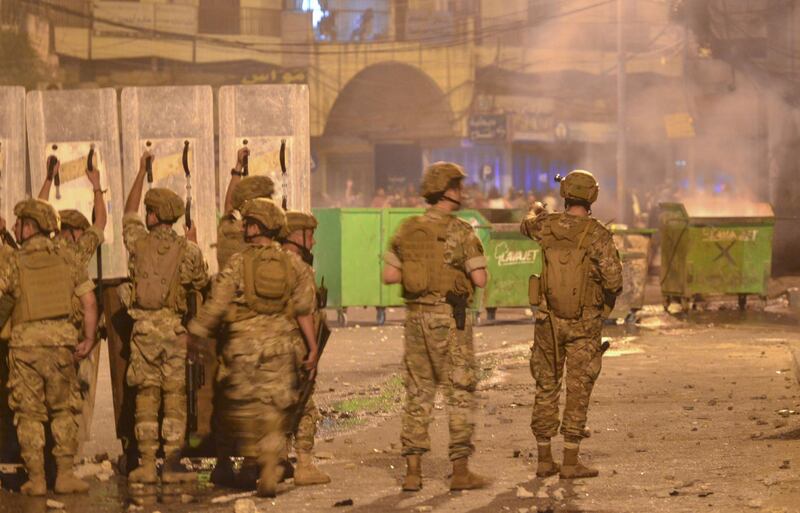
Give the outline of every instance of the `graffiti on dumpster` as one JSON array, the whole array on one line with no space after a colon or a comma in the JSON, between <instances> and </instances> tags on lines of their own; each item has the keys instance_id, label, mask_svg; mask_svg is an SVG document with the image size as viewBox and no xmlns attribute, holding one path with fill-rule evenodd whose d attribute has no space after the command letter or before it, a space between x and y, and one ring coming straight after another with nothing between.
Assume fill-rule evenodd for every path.
<instances>
[{"instance_id":1,"label":"graffiti on dumpster","mask_svg":"<svg viewBox=\"0 0 800 513\"><path fill-rule=\"evenodd\" d=\"M503 242L498 244L495 248L494 256L495 260L499 266L521 265L534 263L538 255L539 249L529 249L519 250L511 249L507 243Z\"/></svg>"},{"instance_id":2,"label":"graffiti on dumpster","mask_svg":"<svg viewBox=\"0 0 800 513\"><path fill-rule=\"evenodd\" d=\"M758 230L754 229L733 229L706 227L701 231L702 240L706 242L754 242L757 238Z\"/></svg>"}]
</instances>

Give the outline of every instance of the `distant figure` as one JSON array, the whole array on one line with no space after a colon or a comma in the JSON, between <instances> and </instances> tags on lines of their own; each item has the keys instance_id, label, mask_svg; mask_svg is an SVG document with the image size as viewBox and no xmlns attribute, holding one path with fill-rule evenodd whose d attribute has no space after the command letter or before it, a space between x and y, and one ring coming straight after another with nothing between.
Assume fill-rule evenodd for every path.
<instances>
[{"instance_id":1,"label":"distant figure","mask_svg":"<svg viewBox=\"0 0 800 513\"><path fill-rule=\"evenodd\" d=\"M372 8L367 8L360 18L356 29L351 34L350 40L354 41L361 41L368 40L373 32L373 28L374 12Z\"/></svg>"},{"instance_id":2,"label":"distant figure","mask_svg":"<svg viewBox=\"0 0 800 513\"><path fill-rule=\"evenodd\" d=\"M508 208L507 202L501 195L497 187L492 187L489 192L488 199L488 208L495 209L501 209Z\"/></svg>"},{"instance_id":3,"label":"distant figure","mask_svg":"<svg viewBox=\"0 0 800 513\"><path fill-rule=\"evenodd\" d=\"M375 195L372 200L370 206L373 208L386 208L388 205L389 199L386 194L384 188L377 188Z\"/></svg>"}]
</instances>

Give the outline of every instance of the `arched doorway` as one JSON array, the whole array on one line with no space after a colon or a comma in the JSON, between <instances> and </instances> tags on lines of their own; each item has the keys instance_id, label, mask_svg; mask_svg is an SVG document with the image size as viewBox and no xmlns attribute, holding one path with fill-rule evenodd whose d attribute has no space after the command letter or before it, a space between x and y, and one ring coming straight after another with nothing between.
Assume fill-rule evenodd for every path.
<instances>
[{"instance_id":1,"label":"arched doorway","mask_svg":"<svg viewBox=\"0 0 800 513\"><path fill-rule=\"evenodd\" d=\"M415 67L394 62L373 65L359 72L341 91L329 114L323 135L317 143L318 159L324 163L323 181L320 185L331 204L343 204L348 180L353 182L350 205L368 206L376 187L387 190L405 188L417 182L422 168L422 152L431 141L456 137L453 116L446 96L430 77Z\"/></svg>"}]
</instances>

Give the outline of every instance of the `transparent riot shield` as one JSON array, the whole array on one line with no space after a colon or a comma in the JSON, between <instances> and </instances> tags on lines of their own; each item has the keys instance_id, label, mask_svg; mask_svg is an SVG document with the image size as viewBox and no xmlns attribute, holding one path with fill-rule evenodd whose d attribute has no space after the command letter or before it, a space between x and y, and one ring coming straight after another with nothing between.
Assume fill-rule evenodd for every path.
<instances>
[{"instance_id":1,"label":"transparent riot shield","mask_svg":"<svg viewBox=\"0 0 800 513\"><path fill-rule=\"evenodd\" d=\"M16 203L26 197L25 115L25 91L23 87L0 87L0 215L6 220L9 231L14 222L13 209Z\"/></svg>"},{"instance_id":2,"label":"transparent riot shield","mask_svg":"<svg viewBox=\"0 0 800 513\"><path fill-rule=\"evenodd\" d=\"M289 209L310 211L310 147L308 86L304 85L253 85L249 86L224 86L219 89L220 204L223 204L231 168L235 165L237 150L246 144L250 150L249 175L269 175L276 183L276 193L274 199L280 203L285 194ZM283 151L286 170L284 174L281 166L281 155Z\"/></svg>"},{"instance_id":3,"label":"transparent riot shield","mask_svg":"<svg viewBox=\"0 0 800 513\"><path fill-rule=\"evenodd\" d=\"M100 172L102 189L108 190L105 195L108 220L104 233L105 241L101 249L102 267L98 268L95 256L89 266L90 277L96 278L101 268L104 280L127 277L127 258L122 239L122 219L124 199L120 166L117 96L114 89L105 89L60 91L30 91L27 95L26 110L32 196L37 196L47 174L47 161L52 156L58 158L60 165L60 185L51 187L49 201L58 209L77 209L91 221L94 202L93 188L85 174L89 152L93 149L94 162Z\"/></svg>"},{"instance_id":4,"label":"transparent riot shield","mask_svg":"<svg viewBox=\"0 0 800 513\"><path fill-rule=\"evenodd\" d=\"M169 188L183 197L191 194L192 200L191 218L197 229L198 243L208 263L210 272L216 272L216 260L214 250L216 231L216 208L213 124L213 100L211 86L178 86L174 87L136 87L123 89L121 97L123 161L126 192L130 189L139 167L139 160L144 150L148 149L154 156L152 164L152 183L146 183L145 188L154 187ZM182 235L185 222L182 218L174 226ZM187 177L184 161L190 172Z\"/></svg>"}]
</instances>

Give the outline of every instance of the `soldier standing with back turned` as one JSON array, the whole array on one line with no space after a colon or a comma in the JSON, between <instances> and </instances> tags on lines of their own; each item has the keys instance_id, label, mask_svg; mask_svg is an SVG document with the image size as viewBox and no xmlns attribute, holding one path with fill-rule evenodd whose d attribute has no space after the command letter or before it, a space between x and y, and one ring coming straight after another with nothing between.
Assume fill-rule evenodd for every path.
<instances>
[{"instance_id":1,"label":"soldier standing with back turned","mask_svg":"<svg viewBox=\"0 0 800 513\"><path fill-rule=\"evenodd\" d=\"M193 336L208 338L223 321L228 323L228 335L222 345L216 380L217 390L221 396L217 402L221 411L215 413L217 430L225 435L225 447L246 458L242 469L256 465L260 468L257 489L259 496L274 497L283 470L278 463L285 450L288 414L298 400L297 358L297 334L298 328L310 350L304 364L309 373L315 373L317 348L312 314L315 299L313 278L305 272L299 259L282 250L277 238L286 231L286 218L282 209L271 200L258 198L246 202L242 208L245 239L248 245L245 251L233 255L214 282L210 296L188 327ZM230 454L219 454L219 461L229 461Z\"/></svg>"},{"instance_id":2,"label":"soldier standing with back turned","mask_svg":"<svg viewBox=\"0 0 800 513\"><path fill-rule=\"evenodd\" d=\"M314 233L318 224L316 219L312 214L296 211L291 211L286 214L287 218L287 236L282 240L283 249L295 257L302 268L304 273L308 275L307 280L314 284L316 300L312 311L315 333L318 333L325 314L321 307L314 274L312 250L315 244ZM302 417L295 433L291 433L294 440L294 446L297 456L297 466L294 472L294 481L296 486L303 486L330 483L330 477L314 466L312 453L320 414L311 396L304 408ZM309 349L299 331L294 338L297 353L298 373L303 379L313 379L312 376L302 376L305 372L304 363L309 358ZM319 355L311 355L317 360Z\"/></svg>"},{"instance_id":3,"label":"soldier standing with back turned","mask_svg":"<svg viewBox=\"0 0 800 513\"><path fill-rule=\"evenodd\" d=\"M393 237L385 259L383 279L386 284L402 283L406 309L404 351L406 400L403 414L401 440L407 464L407 472L402 488L407 491L418 491L422 488L421 455L430 450L429 429L437 386L443 385L448 407L450 436L449 455L454 467L450 490L474 489L486 485L487 479L468 471L468 459L474 451L472 440L474 428L475 389L477 382L471 319L467 312L475 286L484 287L487 281L486 260L481 243L468 223L452 215L461 205L463 181L466 175L460 166L446 162L436 162L426 169L422 180L421 194L430 207L424 214L404 221Z\"/></svg>"},{"instance_id":4,"label":"soldier standing with back turned","mask_svg":"<svg viewBox=\"0 0 800 513\"><path fill-rule=\"evenodd\" d=\"M159 445L159 410L163 407L160 434L164 443L165 465L161 480L165 483L189 481L193 476L184 472L178 460L184 444L187 416L186 378L187 337L182 318L187 311L187 293L202 290L209 281L206 264L196 241L196 225L187 231L187 237L179 236L171 226L184 215L185 208L181 198L169 189L153 188L146 193L144 200L146 214L144 222L138 214L149 153L145 152L141 159L140 168L127 198L123 223L123 238L129 254L129 269L132 285L122 299L134 321L131 342L131 354L126 378L129 385L136 388L135 434L141 458L140 466L128 476L133 483L155 484L158 479L155 462Z\"/></svg>"},{"instance_id":5,"label":"soldier standing with back turned","mask_svg":"<svg viewBox=\"0 0 800 513\"><path fill-rule=\"evenodd\" d=\"M59 228L59 218L52 206L42 200L30 199L18 203L14 210L16 217L15 234L22 247L12 255L9 262L0 271L0 298L11 296L14 300L9 358L9 405L12 409L23 460L28 474L28 480L22 487L22 493L39 497L47 493L44 471L45 422L50 422L54 443L53 454L57 463L56 493L86 493L89 488L89 484L73 476L73 466L78 444L78 417L80 409L80 398L74 361L85 358L94 345L97 320L97 306L93 292L94 286L88 278L86 268L72 251L56 244L51 237ZM78 311L81 306L83 310L83 337L79 343Z\"/></svg>"},{"instance_id":6,"label":"soldier standing with back turned","mask_svg":"<svg viewBox=\"0 0 800 513\"><path fill-rule=\"evenodd\" d=\"M622 270L620 260L610 232L591 216L591 206L597 199L599 187L592 173L576 169L561 181L560 195L565 199L565 213L546 213L539 208L521 223L521 233L541 244L544 256L544 267L535 296L539 297L530 367L537 388L531 426L538 448L537 476L545 477L559 473L562 479L596 477L599 472L582 464L578 457L580 443L584 435L590 396L602 364L601 337L602 326L622 289ZM563 465L559 467L553 460L550 440L558 433L559 426L564 439ZM563 416L563 422L559 422L559 398L565 361L566 365L566 404Z\"/></svg>"}]
</instances>

